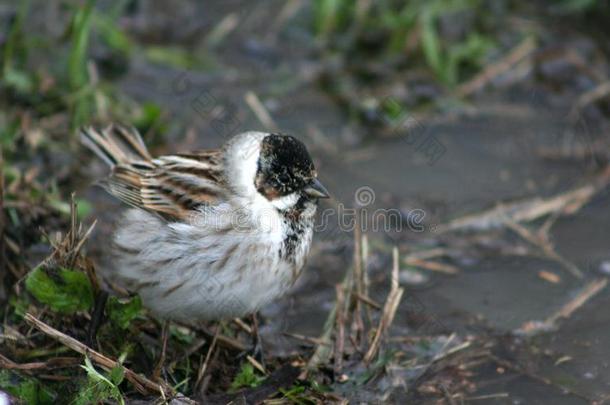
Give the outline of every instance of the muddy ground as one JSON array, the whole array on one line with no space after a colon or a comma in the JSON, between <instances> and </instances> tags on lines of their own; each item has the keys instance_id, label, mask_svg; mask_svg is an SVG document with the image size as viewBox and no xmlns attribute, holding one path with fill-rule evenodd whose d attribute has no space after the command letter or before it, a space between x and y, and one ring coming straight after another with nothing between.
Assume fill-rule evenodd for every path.
<instances>
[{"instance_id":1,"label":"muddy ground","mask_svg":"<svg viewBox=\"0 0 610 405\"><path fill-rule=\"evenodd\" d=\"M359 59L325 57L304 26L308 6L300 3L295 17L284 3L269 1L254 5L243 2L211 3L205 6L186 1L184 7L142 6L121 22L137 43L176 47L198 56L197 67L152 62L143 52L133 52L124 60L93 47L96 61L118 64L120 73L108 79L117 91L137 104L152 103L161 109L164 134L155 138L155 124L145 136L157 153L217 146L241 130L279 130L302 138L316 160L320 178L334 197L323 205L311 257L298 284L282 299L261 311L261 330L270 369L300 358L301 368L314 351L337 297L335 287L353 267L354 229L347 224L355 206L363 214L356 237L366 236L368 252L365 268L370 278L370 298L382 306L389 292L393 247L399 247L402 299L382 347L380 359L369 376L360 360L363 354L346 342L344 365L338 371L336 360L317 376L337 396L319 397L320 402L345 399L355 403L461 403L560 404L603 403L610 399L610 310L610 293L606 285L610 264L607 236L610 220L607 165L609 124L607 102L586 97L607 83L608 67L603 48L584 25L542 14L513 15L512 19L542 27L539 39L513 64L509 55L524 42L502 47L495 59L508 66L484 77L482 87L456 102L452 92L424 83L411 86L411 76L394 74L360 85L353 74ZM107 244L121 205L90 184L106 170L81 149L73 146L45 168L73 167L59 188L66 201L71 190L92 206L82 222L99 221L85 248L100 273L109 265ZM400 111L391 122L367 117L367 98L384 102L405 98L404 91L430 92L432 100L451 98L426 109ZM210 52L203 47L212 28L233 12L239 21ZM236 373L212 363L214 377L207 394L219 394ZM49 252L44 243L35 243L22 252L32 268ZM268 122L249 104L247 93L259 99L273 121ZM222 353L215 363L243 361ZM146 365L133 363L132 368L149 376ZM60 330L63 324L53 317L47 320ZM16 351L2 353L16 361ZM152 326L149 335L156 336L159 326Z\"/></svg>"}]
</instances>

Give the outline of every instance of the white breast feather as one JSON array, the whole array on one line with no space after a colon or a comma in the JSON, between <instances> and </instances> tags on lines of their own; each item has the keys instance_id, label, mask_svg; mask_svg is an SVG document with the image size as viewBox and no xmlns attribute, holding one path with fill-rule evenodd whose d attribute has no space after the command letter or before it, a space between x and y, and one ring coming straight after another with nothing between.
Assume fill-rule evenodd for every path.
<instances>
[{"instance_id":1,"label":"white breast feather","mask_svg":"<svg viewBox=\"0 0 610 405\"><path fill-rule=\"evenodd\" d=\"M146 307L159 317L182 320L201 320L224 319L242 316L253 312L283 294L290 288L308 253L311 240L311 229L303 235L302 243L295 249L296 259L294 263L281 259L279 253L282 246L286 226L274 208L253 207L236 213L231 204L224 204L194 217L189 223L176 223L169 225L152 214L136 209L127 211L123 225L115 235L118 257L114 280L127 287L139 292ZM134 256L130 251L141 251ZM263 212L264 216L251 214Z\"/></svg>"}]
</instances>

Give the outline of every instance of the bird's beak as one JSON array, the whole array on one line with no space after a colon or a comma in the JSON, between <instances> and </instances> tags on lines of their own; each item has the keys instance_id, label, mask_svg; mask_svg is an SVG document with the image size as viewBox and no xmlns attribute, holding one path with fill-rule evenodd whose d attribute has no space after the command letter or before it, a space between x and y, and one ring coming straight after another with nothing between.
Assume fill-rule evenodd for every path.
<instances>
[{"instance_id":1,"label":"bird's beak","mask_svg":"<svg viewBox=\"0 0 610 405\"><path fill-rule=\"evenodd\" d=\"M330 196L327 190L318 179L314 179L305 187L304 192L310 197L319 199L322 198L329 198Z\"/></svg>"}]
</instances>

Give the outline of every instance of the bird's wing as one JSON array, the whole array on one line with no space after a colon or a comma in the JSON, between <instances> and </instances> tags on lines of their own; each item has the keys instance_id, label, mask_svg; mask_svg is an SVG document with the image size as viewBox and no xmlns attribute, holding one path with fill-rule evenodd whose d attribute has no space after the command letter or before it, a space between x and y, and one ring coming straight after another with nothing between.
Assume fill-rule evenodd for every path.
<instances>
[{"instance_id":1,"label":"bird's wing","mask_svg":"<svg viewBox=\"0 0 610 405\"><path fill-rule=\"evenodd\" d=\"M171 155L159 157L148 162L134 162L122 163L115 166L105 185L109 192L130 205L160 214L168 219L185 220L194 212L207 205L212 205L225 198L224 180L222 174L221 150L209 150L198 153Z\"/></svg>"},{"instance_id":2,"label":"bird's wing","mask_svg":"<svg viewBox=\"0 0 610 405\"><path fill-rule=\"evenodd\" d=\"M100 131L89 128L82 130L83 142L111 166L111 172L108 178L100 184L111 194L129 205L159 214L169 220L185 220L203 206L215 204L226 199L226 189L223 174L222 150L206 150L189 153L163 156L156 158L151 158L137 131L115 125Z\"/></svg>"}]
</instances>

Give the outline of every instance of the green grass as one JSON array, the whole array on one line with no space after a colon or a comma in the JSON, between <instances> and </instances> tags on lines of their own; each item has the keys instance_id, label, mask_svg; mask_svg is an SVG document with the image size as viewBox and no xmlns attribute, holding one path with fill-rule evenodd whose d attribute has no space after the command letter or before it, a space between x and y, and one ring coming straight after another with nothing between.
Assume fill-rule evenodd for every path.
<instances>
[{"instance_id":1,"label":"green grass","mask_svg":"<svg viewBox=\"0 0 610 405\"><path fill-rule=\"evenodd\" d=\"M136 296L129 299L122 299L112 296L110 296L106 306L106 310L109 320L117 327L121 329L127 329L130 325L132 321L140 315L142 308L142 303L140 297Z\"/></svg>"},{"instance_id":2,"label":"green grass","mask_svg":"<svg viewBox=\"0 0 610 405\"><path fill-rule=\"evenodd\" d=\"M2 90L9 89L0 98L4 105L0 112L0 145L4 153L3 169L7 185L5 199L12 206L5 209L8 234L24 248L9 259L20 266L14 274L25 274L31 268L18 256L36 244L48 243L48 238L41 236L40 229L52 236L58 230L66 231L71 207L65 195L80 179L66 175L58 180L63 168L71 169L83 162L77 159L47 164L53 152L75 146L76 141L67 134L68 126L76 127L97 119L110 121L115 119L133 124L143 133L162 133L168 124L162 106L150 102L125 104L126 97L107 76L94 84L88 68L92 44L117 53L127 57L136 51L153 62L181 69L215 66L205 53L195 54L175 45L139 45L126 34L117 22L127 1L121 0L108 12L95 9L96 0L83 0L75 3L70 28L62 39L46 38L43 46L57 47L58 59L48 70L28 67L28 56L35 56L37 40L27 26L27 16L32 13L30 1L20 1L1 52ZM485 18L481 0L442 0L397 2L388 0L371 1L367 10L364 1L316 0L313 11L313 31L329 52L339 54L351 63L350 56L359 55L367 62L402 61L395 69L424 67L442 83L451 87L466 79L481 66L490 49L494 48L493 33L476 23L462 36L447 36L443 31L443 20L464 12L474 12L476 21ZM38 267L25 276L24 288L11 290L9 301L2 313L6 323L24 337L18 341L4 340L3 353L16 362L45 362L52 358L78 356L66 347L40 333L34 333L21 321L25 313L32 312L51 325L84 342L95 292L81 262L51 269ZM43 404L70 401L77 403L122 402L125 394L134 395L134 387L124 380L121 367L107 372L80 356L71 368L53 370L52 375L70 380L54 382L20 372L0 370L0 388L28 403ZM147 372L159 348L149 342L158 335L158 326L147 317L139 297L123 298L110 297L105 310L105 319L98 332L98 350L139 372ZM170 328L170 352L174 366L168 367L169 383L186 394L192 394L206 345L185 357L190 347L210 339L194 330L175 325ZM264 384L265 377L246 361L235 376L233 366L227 367L230 373L213 380L216 390L252 388ZM293 403L312 404L328 389L308 380L275 395ZM373 365L350 379L354 387L374 381L394 358L392 352L386 350ZM381 109L391 123L401 124L411 105L398 98L388 97L382 102ZM565 9L577 13L591 12L601 4L588 0L564 0ZM78 204L78 217L83 219L93 208L83 201ZM30 167L49 171L28 181L24 180ZM43 139L35 142L27 138L27 131L33 129L45 134ZM46 96L41 89L45 73L53 81ZM239 337L238 331L223 327L222 333L229 337ZM372 38L379 38L371 48L365 44ZM37 211L37 217L32 219L27 211ZM226 372L219 367L214 373Z\"/></svg>"},{"instance_id":3,"label":"green grass","mask_svg":"<svg viewBox=\"0 0 610 405\"><path fill-rule=\"evenodd\" d=\"M37 300L44 304L48 305L51 310L65 314L72 314L78 311L87 311L93 306L93 290L90 282L86 274L82 271L72 270L61 268L51 271L47 270L42 267L38 267L30 272L26 280L26 288Z\"/></svg>"},{"instance_id":4,"label":"green grass","mask_svg":"<svg viewBox=\"0 0 610 405\"><path fill-rule=\"evenodd\" d=\"M605 1L601 0L557 0L557 6L560 11L567 14L576 14L580 13L594 10L599 7Z\"/></svg>"},{"instance_id":5,"label":"green grass","mask_svg":"<svg viewBox=\"0 0 610 405\"><path fill-rule=\"evenodd\" d=\"M12 72L18 62L15 59L19 57L22 61L25 57L24 53L28 49L23 44L23 38L24 34L23 29L23 23L26 15L27 15L30 5L30 0L25 0L21 2L18 10L17 15L9 31L8 37L3 50L3 70L4 80L6 80L6 76Z\"/></svg>"},{"instance_id":6,"label":"green grass","mask_svg":"<svg viewBox=\"0 0 610 405\"><path fill-rule=\"evenodd\" d=\"M85 357L85 365L81 366L87 373L87 379L80 389L71 403L75 405L84 405L98 403L104 403L110 400L114 400L121 405L125 404L124 399L119 387L124 378L124 371L122 367L118 366L114 368L107 374L99 371L95 368L88 357Z\"/></svg>"},{"instance_id":7,"label":"green grass","mask_svg":"<svg viewBox=\"0 0 610 405\"><path fill-rule=\"evenodd\" d=\"M246 362L242 365L241 369L233 381L230 387L230 391L234 392L242 388L249 388L256 387L262 384L265 378L258 373L251 364Z\"/></svg>"},{"instance_id":8,"label":"green grass","mask_svg":"<svg viewBox=\"0 0 610 405\"><path fill-rule=\"evenodd\" d=\"M74 97L71 103L72 128L76 128L82 125L88 121L92 115L93 103L91 91L89 88L89 78L87 66L87 53L92 23L92 12L95 4L95 0L87 0L75 13L72 22L70 40L71 38L71 47L68 59L68 65L67 70L69 87Z\"/></svg>"},{"instance_id":9,"label":"green grass","mask_svg":"<svg viewBox=\"0 0 610 405\"><path fill-rule=\"evenodd\" d=\"M313 24L316 35L327 47L347 55L368 52L362 42L367 38L376 37L377 45L371 58L381 62L389 58L399 56L410 62L422 60L440 82L450 87L457 85L467 71L479 68L488 52L493 48L494 42L491 35L476 29L476 23L465 36L450 37L443 34L439 27L441 18L451 18L467 12L474 13L477 19L485 19L485 14L482 0L418 0L403 2L384 0L370 3L368 10L357 6L358 2L346 0L319 0L314 3ZM410 49L413 37L417 40L415 49Z\"/></svg>"},{"instance_id":10,"label":"green grass","mask_svg":"<svg viewBox=\"0 0 610 405\"><path fill-rule=\"evenodd\" d=\"M23 28L25 17L27 16L30 6L30 0L23 0L19 6L16 17L9 30L6 42L2 51L2 86L13 90L21 94L31 92L33 88L33 80L31 74L25 71L24 67L24 63L27 58L27 54L28 48L25 42L26 33Z\"/></svg>"},{"instance_id":11,"label":"green grass","mask_svg":"<svg viewBox=\"0 0 610 405\"><path fill-rule=\"evenodd\" d=\"M21 376L8 370L0 370L0 389L21 400L26 404L43 405L49 405L54 404L57 396L55 392L48 387L42 385L37 379L28 377Z\"/></svg>"}]
</instances>

